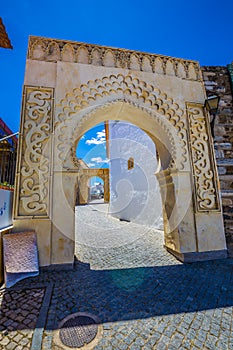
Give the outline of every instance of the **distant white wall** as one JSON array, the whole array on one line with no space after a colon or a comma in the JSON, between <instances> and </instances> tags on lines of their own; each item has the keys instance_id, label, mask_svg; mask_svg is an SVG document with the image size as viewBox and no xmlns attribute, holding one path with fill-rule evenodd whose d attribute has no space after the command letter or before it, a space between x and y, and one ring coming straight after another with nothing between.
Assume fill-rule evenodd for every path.
<instances>
[{"instance_id":1,"label":"distant white wall","mask_svg":"<svg viewBox=\"0 0 233 350\"><path fill-rule=\"evenodd\" d=\"M12 217L13 197L13 191L10 190L0 189L0 230L1 230L8 227L12 225Z\"/></svg>"},{"instance_id":2,"label":"distant white wall","mask_svg":"<svg viewBox=\"0 0 233 350\"><path fill-rule=\"evenodd\" d=\"M157 162L155 145L148 135L134 125L121 121L109 122L109 144L110 166L110 204L109 211L111 215L118 218L152 226L159 228L163 228L162 207L159 186L155 173L158 166ZM128 170L128 161L131 157L134 161L134 167Z\"/></svg>"}]
</instances>

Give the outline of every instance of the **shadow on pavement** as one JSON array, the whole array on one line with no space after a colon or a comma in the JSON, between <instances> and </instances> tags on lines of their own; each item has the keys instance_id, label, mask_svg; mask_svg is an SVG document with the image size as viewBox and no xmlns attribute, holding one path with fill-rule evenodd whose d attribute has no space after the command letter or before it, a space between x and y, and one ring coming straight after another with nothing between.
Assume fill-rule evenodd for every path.
<instances>
[{"instance_id":1,"label":"shadow on pavement","mask_svg":"<svg viewBox=\"0 0 233 350\"><path fill-rule=\"evenodd\" d=\"M233 278L232 274L233 260L223 260L221 261L205 262L186 265L176 265L116 270L98 271L90 270L88 264L76 262L76 275L74 280L70 274L70 283L66 280L61 282L55 289L54 296L59 295L56 299L56 323L58 322L69 313L74 312L88 312L97 315L103 323L137 319L155 317L153 316L195 312L210 309L221 308L233 306Z\"/></svg>"},{"instance_id":2,"label":"shadow on pavement","mask_svg":"<svg viewBox=\"0 0 233 350\"><path fill-rule=\"evenodd\" d=\"M75 312L87 312L98 316L102 323L148 318L163 315L195 312L199 311L233 306L233 260L224 260L178 265L160 266L129 269L100 271L90 270L89 265L76 261L74 270L58 272L41 272L40 276L32 277L17 284L17 288L6 290L1 289L2 297L1 308L0 331L5 330L13 331L23 329L34 329L44 293L43 284L53 284L51 303L47 305L47 310L44 315L47 319L46 329L55 329L64 317ZM35 287L40 284L40 288ZM47 312L49 308L48 317Z\"/></svg>"}]
</instances>

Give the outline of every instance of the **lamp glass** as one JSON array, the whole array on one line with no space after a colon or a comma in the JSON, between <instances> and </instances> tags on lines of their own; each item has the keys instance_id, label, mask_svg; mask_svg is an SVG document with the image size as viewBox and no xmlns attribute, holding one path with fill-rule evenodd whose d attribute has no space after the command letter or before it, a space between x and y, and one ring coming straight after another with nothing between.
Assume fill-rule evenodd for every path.
<instances>
[{"instance_id":1,"label":"lamp glass","mask_svg":"<svg viewBox=\"0 0 233 350\"><path fill-rule=\"evenodd\" d=\"M208 111L212 112L216 112L218 108L219 100L220 98L217 96L212 96L208 98L207 98L205 102L205 107L206 107Z\"/></svg>"}]
</instances>

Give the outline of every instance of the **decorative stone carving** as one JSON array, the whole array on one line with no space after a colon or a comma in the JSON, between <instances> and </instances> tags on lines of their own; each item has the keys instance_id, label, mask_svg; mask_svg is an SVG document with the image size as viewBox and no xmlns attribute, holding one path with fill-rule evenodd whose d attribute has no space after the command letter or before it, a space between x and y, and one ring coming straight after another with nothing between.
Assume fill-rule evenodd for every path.
<instances>
[{"instance_id":1,"label":"decorative stone carving","mask_svg":"<svg viewBox=\"0 0 233 350\"><path fill-rule=\"evenodd\" d=\"M103 60L103 65L107 67L114 67L115 65L115 57L113 52L111 51L113 50L108 50L104 53Z\"/></svg>"},{"instance_id":2,"label":"decorative stone carving","mask_svg":"<svg viewBox=\"0 0 233 350\"><path fill-rule=\"evenodd\" d=\"M197 62L146 53L53 39L30 37L25 79L25 87L23 100L14 207L14 231L34 230L37 232L41 265L56 264L73 264L75 243L74 216L75 197L79 186L80 167L77 162L75 149L79 138L94 125L113 118L133 123L147 132L155 144L160 157L160 165L155 176L159 177L164 212L165 246L173 254L184 261L226 257L226 249L221 212L219 203L217 183L218 179L212 154L213 147L209 142L209 124L203 112L205 93L199 66ZM54 86L57 105L53 113L53 89L45 86ZM185 110L186 101L193 101L189 104ZM53 130L53 120L56 126Z\"/></svg>"},{"instance_id":3,"label":"decorative stone carving","mask_svg":"<svg viewBox=\"0 0 233 350\"><path fill-rule=\"evenodd\" d=\"M74 54L69 54L69 62L72 56L73 62L96 65L97 66L104 66L118 68L126 68L139 71L152 72L160 74L166 74L192 80L200 80L201 78L200 67L198 62L194 61L171 58L171 57L128 50L101 46L76 42L50 39L31 36L29 42L28 58L31 59L49 61L67 61L67 55L64 55L64 46L69 45L69 53L72 46ZM185 65L185 74L176 68L178 62L184 67Z\"/></svg>"},{"instance_id":4,"label":"decorative stone carving","mask_svg":"<svg viewBox=\"0 0 233 350\"><path fill-rule=\"evenodd\" d=\"M118 51L116 57L117 55L116 66L116 67L121 68L128 68L128 57L127 52L126 52L122 50L123 51Z\"/></svg>"},{"instance_id":5,"label":"decorative stone carving","mask_svg":"<svg viewBox=\"0 0 233 350\"><path fill-rule=\"evenodd\" d=\"M93 65L97 66L101 66L102 64L101 50L97 49L99 48L95 48L92 50L91 57L91 61Z\"/></svg>"},{"instance_id":6,"label":"decorative stone carving","mask_svg":"<svg viewBox=\"0 0 233 350\"><path fill-rule=\"evenodd\" d=\"M18 215L21 216L48 216L49 197L48 188L49 184L50 156L50 137L52 126L53 104L53 89L49 88L31 87L25 86L23 104L24 118L22 123L21 138L21 159L20 178L20 187Z\"/></svg>"},{"instance_id":7,"label":"decorative stone carving","mask_svg":"<svg viewBox=\"0 0 233 350\"><path fill-rule=\"evenodd\" d=\"M77 51L77 61L78 63L87 64L89 63L89 54L88 49L84 46L80 46Z\"/></svg>"},{"instance_id":8,"label":"decorative stone carving","mask_svg":"<svg viewBox=\"0 0 233 350\"><path fill-rule=\"evenodd\" d=\"M186 77L186 74L185 67L182 62L178 62L177 67L177 76L183 79L187 78Z\"/></svg>"},{"instance_id":9,"label":"decorative stone carving","mask_svg":"<svg viewBox=\"0 0 233 350\"><path fill-rule=\"evenodd\" d=\"M140 71L140 62L139 58L136 54L132 54L130 57L130 69L138 71Z\"/></svg>"},{"instance_id":10,"label":"decorative stone carving","mask_svg":"<svg viewBox=\"0 0 233 350\"><path fill-rule=\"evenodd\" d=\"M195 68L196 67L192 64L191 63L188 67L188 75L189 79L196 80L197 80L197 76Z\"/></svg>"},{"instance_id":11,"label":"decorative stone carving","mask_svg":"<svg viewBox=\"0 0 233 350\"><path fill-rule=\"evenodd\" d=\"M151 85L131 75L124 76L122 74L106 76L101 79L91 80L77 88L73 89L72 93L66 94L65 98L60 101L59 107L58 120L56 124L57 131L59 135L58 138L60 142L58 143L59 155L60 160L65 160L67 145L73 146L69 135L65 131L68 127L69 122L77 112L81 111L83 107L99 105L102 106L107 103L114 103L114 101L124 101L146 110L149 114L151 107L151 112L155 111L159 114L164 116L165 120L169 121L176 129L182 147L182 151L180 168L182 169L187 159L187 142L186 127L183 109L170 98L152 85Z\"/></svg>"},{"instance_id":12,"label":"decorative stone carving","mask_svg":"<svg viewBox=\"0 0 233 350\"><path fill-rule=\"evenodd\" d=\"M144 107L141 105L137 105L126 100L116 100L103 105L98 104L96 108L92 109L91 113L87 113L82 117L81 121L78 121L73 129L72 134L67 137L58 145L58 149L61 150L59 157L61 161L65 163L66 158L69 153L74 166L76 162L74 162L76 151L75 140L76 142L76 136L79 130L86 122L90 117L94 116L97 110L103 110L104 113L104 108L119 102L124 102L135 106L143 111L146 111L152 120L152 122L156 124L160 129L164 131L168 138L171 148L169 149L171 157L169 168L176 168L183 169L183 163L179 161L180 154L183 150L182 149L182 145L180 142L180 147L178 151L176 146L176 140L174 139L174 135L171 131L170 126L166 118L162 118L158 114L154 114L152 110ZM63 127L59 130L64 130L65 124L68 130L69 128L69 123L63 123L58 125ZM60 134L59 139L63 136Z\"/></svg>"},{"instance_id":13,"label":"decorative stone carving","mask_svg":"<svg viewBox=\"0 0 233 350\"><path fill-rule=\"evenodd\" d=\"M148 56L144 56L142 59L142 71L148 72L152 72L152 67L150 59Z\"/></svg>"},{"instance_id":14,"label":"decorative stone carving","mask_svg":"<svg viewBox=\"0 0 233 350\"><path fill-rule=\"evenodd\" d=\"M171 60L167 60L166 65L166 74L169 75L173 76L175 75L174 64Z\"/></svg>"},{"instance_id":15,"label":"decorative stone carving","mask_svg":"<svg viewBox=\"0 0 233 350\"><path fill-rule=\"evenodd\" d=\"M160 74L164 74L165 70L164 62L163 62L162 58L158 57L156 59L155 57L154 64L154 72Z\"/></svg>"},{"instance_id":16,"label":"decorative stone carving","mask_svg":"<svg viewBox=\"0 0 233 350\"><path fill-rule=\"evenodd\" d=\"M46 44L42 39L40 40L33 42L31 46L29 46L30 53L29 54L31 58L31 59L38 60L44 60L46 55Z\"/></svg>"},{"instance_id":17,"label":"decorative stone carving","mask_svg":"<svg viewBox=\"0 0 233 350\"><path fill-rule=\"evenodd\" d=\"M75 58L75 53L73 48L72 45L68 44L66 44L63 48L61 53L62 57L62 61L73 62L74 62Z\"/></svg>"},{"instance_id":18,"label":"decorative stone carving","mask_svg":"<svg viewBox=\"0 0 233 350\"><path fill-rule=\"evenodd\" d=\"M210 146L211 141L210 138L211 137L209 128L207 124L206 117L203 110L203 106L198 104L191 104L187 103L188 111L189 130L190 144L190 153L192 157L194 181L195 183L195 188L196 210L200 212L204 211L219 210L220 212L220 205L219 201L217 184L215 180L217 178L215 166L213 162L213 155Z\"/></svg>"},{"instance_id":19,"label":"decorative stone carving","mask_svg":"<svg viewBox=\"0 0 233 350\"><path fill-rule=\"evenodd\" d=\"M60 59L61 54L60 49L58 43L54 42L50 42L47 47L46 52L47 60L50 61L59 61Z\"/></svg>"}]
</instances>

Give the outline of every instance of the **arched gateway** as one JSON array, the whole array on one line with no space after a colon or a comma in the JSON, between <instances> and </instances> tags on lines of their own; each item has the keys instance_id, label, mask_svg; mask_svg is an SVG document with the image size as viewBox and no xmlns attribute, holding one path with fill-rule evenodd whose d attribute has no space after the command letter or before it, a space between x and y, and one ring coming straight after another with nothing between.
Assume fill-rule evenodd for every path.
<instances>
[{"instance_id":1,"label":"arched gateway","mask_svg":"<svg viewBox=\"0 0 233 350\"><path fill-rule=\"evenodd\" d=\"M123 120L134 124L147 132L155 143L162 166L160 172L155 174L159 181L163 206L165 247L182 261L192 261L226 257L226 248L219 194L219 188L208 116L204 108L205 92L200 70L197 62L131 51L36 37L30 37L24 86L15 200L14 205L14 231L33 230L37 231L40 265L72 264L74 256L74 217L75 191L79 169L75 154L77 142L83 133L98 123L108 120Z\"/></svg>"},{"instance_id":2,"label":"arched gateway","mask_svg":"<svg viewBox=\"0 0 233 350\"><path fill-rule=\"evenodd\" d=\"M107 203L109 202L109 169L105 168L105 169L98 168L98 169L83 168L82 169L80 165L77 166L79 166L77 182L77 188L76 192L78 197L78 204L87 204L90 198L89 197L90 194L88 188L88 184L91 178L93 177L97 177L102 179L103 180L104 188L104 202ZM77 204L77 199L76 202Z\"/></svg>"}]
</instances>

